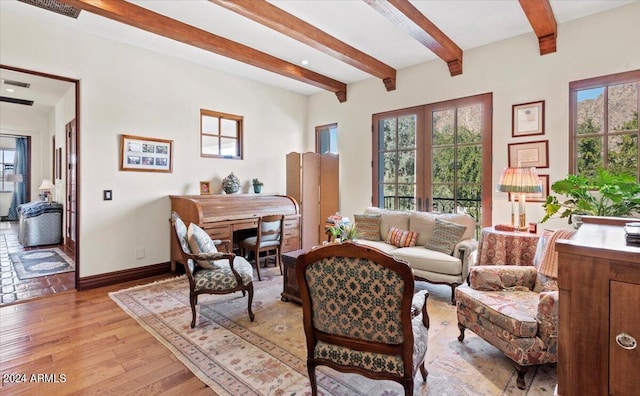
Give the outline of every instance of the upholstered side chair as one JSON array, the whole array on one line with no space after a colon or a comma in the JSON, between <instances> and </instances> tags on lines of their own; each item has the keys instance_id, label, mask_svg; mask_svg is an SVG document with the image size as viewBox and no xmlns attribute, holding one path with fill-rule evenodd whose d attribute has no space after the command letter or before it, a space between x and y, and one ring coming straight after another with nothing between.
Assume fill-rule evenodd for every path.
<instances>
[{"instance_id":1,"label":"upholstered side chair","mask_svg":"<svg viewBox=\"0 0 640 396\"><path fill-rule=\"evenodd\" d=\"M427 295L425 290L414 297L414 281L411 269L407 264L375 249L346 242L319 247L297 258L296 269L303 307L303 321L307 345L307 366L313 396L318 394L315 370L317 366L324 365L339 371L356 373L374 379L392 380L404 386L405 395L413 395L414 375L419 367L424 382L428 374L424 362L427 346L429 319L426 308ZM423 301L412 320L412 299Z\"/></svg>"},{"instance_id":2,"label":"upholstered side chair","mask_svg":"<svg viewBox=\"0 0 640 396\"><path fill-rule=\"evenodd\" d=\"M215 244L222 245L223 241L217 240L213 242L207 233L192 222L188 228L176 212L172 212L171 221L174 231L171 237L176 238L181 248L182 262L186 263L185 270L189 282L190 294L190 302L192 314L191 328L195 328L196 318L196 307L199 294L227 294L241 291L244 297L248 292L248 312L250 320L254 321L254 314L252 310L252 304L254 292L253 283L253 270L250 263L232 253L227 253L229 240L225 242L227 252L218 252Z\"/></svg>"},{"instance_id":3,"label":"upholstered side chair","mask_svg":"<svg viewBox=\"0 0 640 396\"><path fill-rule=\"evenodd\" d=\"M457 315L460 334L457 340L464 341L465 329L469 329L504 353L513 363L518 373L517 384L518 388L525 389L525 374L531 366L558 362L558 299L559 295L557 283L558 254L555 249L555 240L560 239L570 239L576 230L544 231L539 240L533 266L495 265L483 265L470 268L469 285L459 286L456 290Z\"/></svg>"},{"instance_id":4,"label":"upholstered side chair","mask_svg":"<svg viewBox=\"0 0 640 396\"><path fill-rule=\"evenodd\" d=\"M246 254L248 251L253 252L258 279L261 280L259 262L261 257L259 253L265 253L262 257L266 260L270 257L274 257L277 265L280 269L282 275L281 254L281 249L282 237L284 226L284 215L270 215L260 217L258 223L256 236L249 237L240 242L240 248Z\"/></svg>"}]
</instances>

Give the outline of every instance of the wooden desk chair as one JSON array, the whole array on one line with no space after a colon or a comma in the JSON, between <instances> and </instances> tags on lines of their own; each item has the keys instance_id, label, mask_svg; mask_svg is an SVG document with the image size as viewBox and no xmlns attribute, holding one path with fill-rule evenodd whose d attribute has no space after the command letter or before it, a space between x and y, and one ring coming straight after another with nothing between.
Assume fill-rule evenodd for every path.
<instances>
[{"instance_id":1,"label":"wooden desk chair","mask_svg":"<svg viewBox=\"0 0 640 396\"><path fill-rule=\"evenodd\" d=\"M261 280L260 271L260 252L264 253L265 262L270 257L274 257L282 275L281 254L281 247L284 225L284 215L271 215L269 216L260 216L257 228L257 236L247 238L240 242L239 246L243 252L252 251L254 256L258 279Z\"/></svg>"},{"instance_id":2,"label":"wooden desk chair","mask_svg":"<svg viewBox=\"0 0 640 396\"><path fill-rule=\"evenodd\" d=\"M303 321L307 344L307 365L313 396L318 394L315 372L316 366L325 365L339 371L357 373L373 379L391 380L399 383L405 388L405 395L413 395L414 375L419 367L422 377L426 382L427 372L424 363L427 347L429 320L426 309L426 293L418 294L414 297L414 279L410 266L375 249L344 242L314 249L298 257L296 268L303 306ZM412 319L412 301L415 305L421 299L418 316Z\"/></svg>"}]
</instances>

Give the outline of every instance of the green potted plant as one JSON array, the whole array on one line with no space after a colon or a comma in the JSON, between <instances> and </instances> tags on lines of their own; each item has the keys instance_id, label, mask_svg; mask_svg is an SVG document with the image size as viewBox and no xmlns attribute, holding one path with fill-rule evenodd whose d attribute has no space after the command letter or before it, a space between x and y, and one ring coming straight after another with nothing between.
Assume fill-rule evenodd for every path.
<instances>
[{"instance_id":1,"label":"green potted plant","mask_svg":"<svg viewBox=\"0 0 640 396\"><path fill-rule=\"evenodd\" d=\"M260 193L263 185L263 181L262 183L258 178L253 178L252 181L253 188L255 193Z\"/></svg>"},{"instance_id":2,"label":"green potted plant","mask_svg":"<svg viewBox=\"0 0 640 396\"><path fill-rule=\"evenodd\" d=\"M340 223L333 226L329 227L329 231L333 238L337 241L348 241L354 239L357 233L356 226L355 224L348 224Z\"/></svg>"},{"instance_id":3,"label":"green potted plant","mask_svg":"<svg viewBox=\"0 0 640 396\"><path fill-rule=\"evenodd\" d=\"M594 177L588 177L573 175L569 175L564 179L554 182L550 188L556 193L569 198L561 202L556 196L548 195L546 202L542 205L546 214L540 222L544 222L560 212L560 218L568 218L568 223L573 224L572 215L610 216L615 217L629 217L640 213L640 186L635 177L627 174L617 174L604 169L598 169Z\"/></svg>"}]
</instances>

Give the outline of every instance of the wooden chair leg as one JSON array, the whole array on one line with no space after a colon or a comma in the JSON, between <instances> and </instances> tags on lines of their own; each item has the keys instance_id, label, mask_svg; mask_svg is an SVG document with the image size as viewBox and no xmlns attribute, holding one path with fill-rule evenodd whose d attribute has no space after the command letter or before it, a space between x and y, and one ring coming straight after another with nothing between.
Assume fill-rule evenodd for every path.
<instances>
[{"instance_id":1,"label":"wooden chair leg","mask_svg":"<svg viewBox=\"0 0 640 396\"><path fill-rule=\"evenodd\" d=\"M248 289L248 312L250 319L251 322L253 322L255 317L254 313L252 311L252 304L254 293L253 285L251 283Z\"/></svg>"},{"instance_id":2,"label":"wooden chair leg","mask_svg":"<svg viewBox=\"0 0 640 396\"><path fill-rule=\"evenodd\" d=\"M261 281L260 268L260 260L259 251L257 248L254 252L254 259L257 273L258 277L258 280Z\"/></svg>"},{"instance_id":3,"label":"wooden chair leg","mask_svg":"<svg viewBox=\"0 0 640 396\"><path fill-rule=\"evenodd\" d=\"M426 382L427 380L428 372L425 366L425 362L423 361L420 365L420 371L423 378L423 381Z\"/></svg>"},{"instance_id":4,"label":"wooden chair leg","mask_svg":"<svg viewBox=\"0 0 640 396\"><path fill-rule=\"evenodd\" d=\"M318 394L316 378L315 373L315 367L314 365L310 363L309 358L307 361L308 373L311 387L312 395L313 396L317 396Z\"/></svg>"},{"instance_id":5,"label":"wooden chair leg","mask_svg":"<svg viewBox=\"0 0 640 396\"><path fill-rule=\"evenodd\" d=\"M456 284L450 284L451 290L451 305L456 305L455 292L455 290L458 285Z\"/></svg>"},{"instance_id":6,"label":"wooden chair leg","mask_svg":"<svg viewBox=\"0 0 640 396\"><path fill-rule=\"evenodd\" d=\"M281 275L283 275L282 261L281 256L281 250L279 246L276 251L276 260L280 270Z\"/></svg>"},{"instance_id":7,"label":"wooden chair leg","mask_svg":"<svg viewBox=\"0 0 640 396\"><path fill-rule=\"evenodd\" d=\"M462 342L464 340L465 336L465 331L466 327L459 323L458 322L458 326L460 333L459 337L458 335L458 340Z\"/></svg>"},{"instance_id":8,"label":"wooden chair leg","mask_svg":"<svg viewBox=\"0 0 640 396\"><path fill-rule=\"evenodd\" d=\"M192 316L192 320L190 326L192 328L196 327L195 326L196 318L196 306L195 308L197 296L191 295L190 297L190 301Z\"/></svg>"},{"instance_id":9,"label":"wooden chair leg","mask_svg":"<svg viewBox=\"0 0 640 396\"><path fill-rule=\"evenodd\" d=\"M413 395L413 391L414 385L413 378L411 378L411 379L403 381L403 385L405 392L405 396L411 396Z\"/></svg>"},{"instance_id":10,"label":"wooden chair leg","mask_svg":"<svg viewBox=\"0 0 640 396\"><path fill-rule=\"evenodd\" d=\"M517 372L517 386L520 390L524 390L526 387L524 378L529 368L529 366L522 366L514 362L514 366Z\"/></svg>"}]
</instances>

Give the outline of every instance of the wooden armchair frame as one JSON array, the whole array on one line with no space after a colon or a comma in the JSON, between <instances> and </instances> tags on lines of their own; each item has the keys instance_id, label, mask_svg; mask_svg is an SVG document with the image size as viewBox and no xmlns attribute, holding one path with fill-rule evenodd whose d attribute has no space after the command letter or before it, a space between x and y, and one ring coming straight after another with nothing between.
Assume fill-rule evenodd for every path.
<instances>
[{"instance_id":1,"label":"wooden armchair frame","mask_svg":"<svg viewBox=\"0 0 640 396\"><path fill-rule=\"evenodd\" d=\"M248 312L251 322L255 317L251 307L253 299L254 291L252 281L244 286L241 276L234 266L234 262L236 255L232 253L228 253L230 241L213 240L216 245L224 245L226 252L195 254L190 252L186 239L186 233L184 236L185 240L181 241L177 224L179 222L186 226L177 213L173 211L170 221L173 229L172 236L177 243L177 245L181 247L180 251L186 274L189 282L190 296L190 302L192 314L191 328L195 328L196 316L196 307L199 294L229 294L237 291L241 291L244 297L248 291ZM221 290L197 287L195 276L196 271L222 271L218 269L207 269L199 267L196 260L219 260L222 259L227 259L232 273L236 280L237 286Z\"/></svg>"},{"instance_id":2,"label":"wooden armchair frame","mask_svg":"<svg viewBox=\"0 0 640 396\"><path fill-rule=\"evenodd\" d=\"M414 279L411 269L406 263L398 261L392 257L372 248L356 245L352 243L329 244L313 250L298 257L296 265L297 277L300 288L303 307L303 320L307 344L307 366L312 389L312 395L318 395L315 373L316 366L325 365L342 372L357 373L372 379L392 380L401 384L405 390L405 395L413 395L415 369L413 363L414 335L412 325L412 301L414 293ZM341 257L363 259L392 271L399 275L403 283L403 291L401 307L402 342L394 344L374 341L325 332L318 329L314 324L314 315L311 293L306 276L306 272L308 267L323 259L332 257ZM329 359L320 358L315 356L315 351L317 343L321 342L358 351L400 356L402 360L404 375L389 373L369 371L357 366L350 366L339 364ZM425 328L425 333L429 326L429 319L426 308L426 298L419 312L422 313L422 324ZM424 364L424 355L418 364L424 382L428 374ZM352 280L357 281L359 277L355 276ZM426 344L424 350L426 355Z\"/></svg>"}]
</instances>

